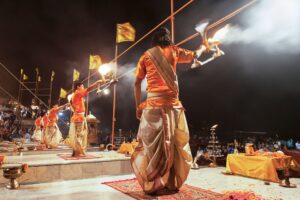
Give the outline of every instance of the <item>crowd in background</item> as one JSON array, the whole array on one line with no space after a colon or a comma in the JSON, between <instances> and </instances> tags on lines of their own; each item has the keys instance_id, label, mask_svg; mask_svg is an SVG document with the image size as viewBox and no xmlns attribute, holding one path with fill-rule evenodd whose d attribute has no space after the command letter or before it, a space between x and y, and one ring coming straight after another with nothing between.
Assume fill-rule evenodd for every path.
<instances>
[{"instance_id":1,"label":"crowd in background","mask_svg":"<svg viewBox=\"0 0 300 200\"><path fill-rule=\"evenodd\" d=\"M222 137L219 141L219 145L222 151L222 154L226 156L229 153L233 153L235 145L239 152L244 152L246 142L247 143L252 143L255 150L261 150L274 152L275 151L286 149L296 149L300 151L300 141L296 141L291 138L279 139L278 135L271 136L263 135L256 135L252 136L240 136L236 137L237 144L234 144L234 138L229 138L225 139ZM15 139L23 139L26 141L30 141L31 136L33 135L34 127L25 128L21 126L20 122L17 118L26 119L33 119L37 116L38 110L22 106L18 109L13 109L2 107L2 110L0 112L0 139L3 140L13 141ZM190 144L193 155L200 149L205 150L210 140L210 136L209 133L201 134L194 133L190 135ZM110 143L110 130L107 134L101 134L99 137L100 142L105 144ZM131 132L124 135L124 141L131 142L135 135L136 134Z\"/></svg>"},{"instance_id":2,"label":"crowd in background","mask_svg":"<svg viewBox=\"0 0 300 200\"><path fill-rule=\"evenodd\" d=\"M237 148L238 152L243 153L245 152L245 146L248 142L249 143L253 144L254 149L256 150L273 152L288 149L295 149L299 151L300 151L300 141L296 140L295 142L292 138L283 139L279 139L276 135L274 137L268 136L262 135L264 136L247 136L243 137L239 136L236 140L236 144L234 143L234 139L230 140L225 140L219 139L219 141L218 145L222 152L222 155L226 156L229 153L233 153L235 148ZM191 135L190 144L193 155L195 155L198 149L206 151L208 143L210 142L210 136L199 136L195 134Z\"/></svg>"},{"instance_id":3,"label":"crowd in background","mask_svg":"<svg viewBox=\"0 0 300 200\"><path fill-rule=\"evenodd\" d=\"M21 125L17 119L17 115L16 111L4 107L0 113L0 139L3 140L12 141L15 139L23 139L28 142L29 142L31 137L33 133L34 127L28 128L21 128ZM30 113L29 109L24 107L22 107L19 113L20 117L25 118L31 118L28 113Z\"/></svg>"}]
</instances>

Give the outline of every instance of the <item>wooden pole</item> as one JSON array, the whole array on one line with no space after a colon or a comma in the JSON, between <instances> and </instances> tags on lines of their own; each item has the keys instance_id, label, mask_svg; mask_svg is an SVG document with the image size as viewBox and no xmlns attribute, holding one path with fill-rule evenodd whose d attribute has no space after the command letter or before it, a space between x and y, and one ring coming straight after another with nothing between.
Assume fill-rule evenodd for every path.
<instances>
[{"instance_id":1,"label":"wooden pole","mask_svg":"<svg viewBox=\"0 0 300 200\"><path fill-rule=\"evenodd\" d=\"M36 78L35 85L36 83L35 91L35 95L38 96L38 79L39 73L36 67Z\"/></svg>"},{"instance_id":2,"label":"wooden pole","mask_svg":"<svg viewBox=\"0 0 300 200\"><path fill-rule=\"evenodd\" d=\"M49 106L48 104L49 108L51 108L52 94L52 89L54 76L52 72L51 77L50 83L49 94Z\"/></svg>"},{"instance_id":3,"label":"wooden pole","mask_svg":"<svg viewBox=\"0 0 300 200\"><path fill-rule=\"evenodd\" d=\"M22 84L21 83L23 79L23 69L21 69L20 76L20 81L18 95L18 102L20 102L21 98Z\"/></svg>"},{"instance_id":4,"label":"wooden pole","mask_svg":"<svg viewBox=\"0 0 300 200\"><path fill-rule=\"evenodd\" d=\"M112 130L111 139L111 143L114 147L114 140L115 128L116 116L115 118L116 108L116 88L117 90L116 86L117 86L115 82L114 84L113 100L113 104L112 119ZM116 42L115 53L115 66L114 79L116 79L117 75L117 60L118 50L118 46Z\"/></svg>"},{"instance_id":5,"label":"wooden pole","mask_svg":"<svg viewBox=\"0 0 300 200\"><path fill-rule=\"evenodd\" d=\"M87 95L86 110L86 117L88 115L89 111L89 92ZM87 89L90 85L90 67L89 65L88 76L88 84Z\"/></svg>"},{"instance_id":6,"label":"wooden pole","mask_svg":"<svg viewBox=\"0 0 300 200\"><path fill-rule=\"evenodd\" d=\"M175 42L175 38L173 37L175 37L174 32L174 0L171 0L171 19L170 17L171 25L171 38L173 42Z\"/></svg>"}]
</instances>

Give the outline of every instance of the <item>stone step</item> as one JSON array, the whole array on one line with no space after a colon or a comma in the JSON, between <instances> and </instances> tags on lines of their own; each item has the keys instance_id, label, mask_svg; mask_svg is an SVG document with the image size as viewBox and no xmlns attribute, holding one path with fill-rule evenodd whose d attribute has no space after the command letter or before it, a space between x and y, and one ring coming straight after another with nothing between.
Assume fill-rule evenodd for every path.
<instances>
[{"instance_id":1,"label":"stone step","mask_svg":"<svg viewBox=\"0 0 300 200\"><path fill-rule=\"evenodd\" d=\"M98 176L120 175L125 174L132 174L133 172L130 165L130 158L125 156L124 154L120 154L115 152L89 152L86 154L92 155L98 157L91 159L69 160L65 160L57 156L57 154L28 155L26 156L8 156L6 162L9 163L27 163L29 167L25 173L21 177L17 179L21 185L31 183L54 182L58 181L80 179L90 178ZM3 172L1 169L0 178L0 184L3 185L8 183L8 179L3 178Z\"/></svg>"}]
</instances>

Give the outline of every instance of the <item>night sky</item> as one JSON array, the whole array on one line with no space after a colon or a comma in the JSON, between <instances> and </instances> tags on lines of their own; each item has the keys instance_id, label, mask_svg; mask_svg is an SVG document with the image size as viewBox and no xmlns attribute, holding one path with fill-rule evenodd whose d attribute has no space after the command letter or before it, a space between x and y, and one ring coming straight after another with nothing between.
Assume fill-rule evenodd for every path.
<instances>
[{"instance_id":1,"label":"night sky","mask_svg":"<svg viewBox=\"0 0 300 200\"><path fill-rule=\"evenodd\" d=\"M137 0L35 0L18 1L14 0L0 0L0 62L7 66L15 75L19 75L20 67L24 68L26 74L34 81L35 67L39 67L42 77L42 87L48 87L50 78L51 70L55 71L53 99L57 101L60 87L71 90L73 69L75 68L81 72L81 78L87 78L89 54L100 54L104 63L113 60L115 48L115 35L116 23L130 22L136 28L136 39L140 38L170 14L170 1L166 0L141 1ZM234 130L255 131L265 131L279 134L284 137L292 135L297 136L299 132L300 103L299 53L288 53L284 51L270 52L254 42L250 43L237 43L220 46L227 54L200 69L190 70L188 65L178 65L178 73L181 93L180 97L185 108L190 129L195 130L200 129L202 125L218 123L220 132L229 133ZM213 22L248 2L244 0L233 0L229 1L215 0L196 0L175 17L175 44L195 33L194 27L201 19L208 18ZM117 110L117 121L116 128L126 130L137 130L138 122L135 118L135 106L133 94L133 85L134 75L132 73L119 81L118 87ZM91 96L91 109L93 114L101 120L101 130L111 129L112 94L105 96L97 96L94 92ZM120 70L121 74L133 68L144 51L151 46L149 37L119 59ZM16 96L18 85L14 79L1 69L0 85ZM232 18L229 22L243 27L247 26L243 20L247 15L248 10ZM196 38L180 46L194 51L200 44L200 39ZM126 42L119 45L119 54L133 43ZM23 104L29 105L31 97L28 92L24 93ZM175 10L185 4L188 0L175 0ZM278 47L281 43L275 43L268 47L270 49ZM170 28L170 23L166 22L165 26ZM92 80L99 79L95 75Z\"/></svg>"}]
</instances>

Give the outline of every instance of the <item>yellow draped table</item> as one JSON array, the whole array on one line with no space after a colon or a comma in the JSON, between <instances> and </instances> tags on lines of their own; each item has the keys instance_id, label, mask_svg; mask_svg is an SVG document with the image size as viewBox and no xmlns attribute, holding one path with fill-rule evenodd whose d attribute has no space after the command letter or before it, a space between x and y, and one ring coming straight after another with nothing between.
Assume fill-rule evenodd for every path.
<instances>
[{"instance_id":1,"label":"yellow draped table","mask_svg":"<svg viewBox=\"0 0 300 200\"><path fill-rule=\"evenodd\" d=\"M133 153L135 148L138 144L138 142L133 142L131 143L125 143L121 144L121 145L118 152L120 153L124 153L124 154L128 152L130 154L132 154Z\"/></svg>"},{"instance_id":2,"label":"yellow draped table","mask_svg":"<svg viewBox=\"0 0 300 200\"><path fill-rule=\"evenodd\" d=\"M269 156L263 155L247 156L244 154L228 154L226 162L226 172L235 174L254 178L274 182L279 182L279 179L276 170L284 170L286 175L288 174L288 169L292 160L292 157L283 155L281 156Z\"/></svg>"}]
</instances>

